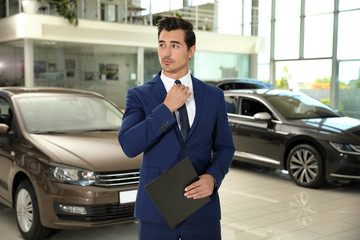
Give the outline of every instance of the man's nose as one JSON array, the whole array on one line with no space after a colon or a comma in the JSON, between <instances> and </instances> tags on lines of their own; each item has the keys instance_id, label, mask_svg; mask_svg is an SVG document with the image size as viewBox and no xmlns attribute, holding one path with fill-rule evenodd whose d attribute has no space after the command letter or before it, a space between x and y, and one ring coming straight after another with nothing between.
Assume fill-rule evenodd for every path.
<instances>
[{"instance_id":1,"label":"man's nose","mask_svg":"<svg viewBox=\"0 0 360 240\"><path fill-rule=\"evenodd\" d=\"M171 52L171 47L169 46L168 45L165 49L165 55L168 57L170 57L172 53Z\"/></svg>"}]
</instances>

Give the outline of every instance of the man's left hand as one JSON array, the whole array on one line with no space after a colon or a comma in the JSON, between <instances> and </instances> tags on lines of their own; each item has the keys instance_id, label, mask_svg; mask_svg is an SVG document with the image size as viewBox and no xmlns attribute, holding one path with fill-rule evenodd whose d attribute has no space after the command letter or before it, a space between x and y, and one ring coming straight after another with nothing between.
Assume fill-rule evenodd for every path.
<instances>
[{"instance_id":1,"label":"man's left hand","mask_svg":"<svg viewBox=\"0 0 360 240\"><path fill-rule=\"evenodd\" d=\"M188 198L199 199L199 198L203 198L209 196L213 193L215 182L214 178L212 175L208 174L204 174L200 176L199 175L199 180L186 187L185 190L184 196Z\"/></svg>"}]
</instances>

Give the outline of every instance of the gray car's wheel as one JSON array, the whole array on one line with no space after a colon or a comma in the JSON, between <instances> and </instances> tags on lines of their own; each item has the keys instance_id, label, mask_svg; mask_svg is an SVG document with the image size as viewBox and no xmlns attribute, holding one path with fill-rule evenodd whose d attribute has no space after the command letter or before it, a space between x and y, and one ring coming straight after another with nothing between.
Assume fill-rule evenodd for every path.
<instances>
[{"instance_id":1,"label":"gray car's wheel","mask_svg":"<svg viewBox=\"0 0 360 240\"><path fill-rule=\"evenodd\" d=\"M294 147L290 152L287 159L287 166L289 174L296 184L300 186L312 188L320 187L325 181L324 172L324 163L322 158L317 149L310 145L306 144L301 144Z\"/></svg>"},{"instance_id":2,"label":"gray car's wheel","mask_svg":"<svg viewBox=\"0 0 360 240\"><path fill-rule=\"evenodd\" d=\"M19 185L16 192L15 199L16 218L18 227L24 239L29 240L37 240L46 238L51 232L51 229L46 227L42 226L40 222L39 210L36 197L35 192L29 180L23 180Z\"/></svg>"}]
</instances>

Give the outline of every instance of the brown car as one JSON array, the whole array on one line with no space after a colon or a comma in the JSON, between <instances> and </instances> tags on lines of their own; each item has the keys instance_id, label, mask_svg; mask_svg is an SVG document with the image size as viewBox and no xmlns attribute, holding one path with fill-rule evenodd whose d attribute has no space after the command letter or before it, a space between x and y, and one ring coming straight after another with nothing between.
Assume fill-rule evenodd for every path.
<instances>
[{"instance_id":1,"label":"brown car","mask_svg":"<svg viewBox=\"0 0 360 240\"><path fill-rule=\"evenodd\" d=\"M141 161L141 156L132 159L126 158L116 138L122 121L122 112L112 103L102 96L93 92L68 89L48 88L35 88L7 87L0 89L0 202L16 210L17 222L20 232L25 239L40 239L45 238L50 234L52 229L69 229L98 226L104 226L134 220L133 211L139 177L139 172Z\"/></svg>"}]
</instances>

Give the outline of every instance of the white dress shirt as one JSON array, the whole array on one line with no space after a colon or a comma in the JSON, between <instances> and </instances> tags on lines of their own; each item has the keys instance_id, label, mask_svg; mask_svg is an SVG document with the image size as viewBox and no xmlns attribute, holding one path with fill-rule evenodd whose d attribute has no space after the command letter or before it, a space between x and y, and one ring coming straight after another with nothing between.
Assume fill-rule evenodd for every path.
<instances>
[{"instance_id":1,"label":"white dress shirt","mask_svg":"<svg viewBox=\"0 0 360 240\"><path fill-rule=\"evenodd\" d=\"M188 87L189 87L189 92L191 92L191 96L185 102L188 115L190 128L191 128L192 125L194 121L196 108L195 107L195 101L194 97L192 80L191 76L189 72L183 77L179 79L173 79L166 76L162 72L160 77L164 85L167 92L169 91L174 84L175 80L180 80L182 84ZM178 111L175 111L176 118L177 118L179 124L178 115L179 115Z\"/></svg>"}]
</instances>

